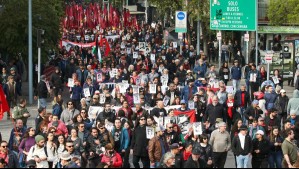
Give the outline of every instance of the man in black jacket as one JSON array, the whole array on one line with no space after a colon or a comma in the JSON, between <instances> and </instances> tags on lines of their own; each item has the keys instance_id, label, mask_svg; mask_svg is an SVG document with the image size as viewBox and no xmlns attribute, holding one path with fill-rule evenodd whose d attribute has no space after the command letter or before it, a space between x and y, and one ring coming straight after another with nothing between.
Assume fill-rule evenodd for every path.
<instances>
[{"instance_id":1,"label":"man in black jacket","mask_svg":"<svg viewBox=\"0 0 299 169\"><path fill-rule=\"evenodd\" d=\"M200 158L200 150L198 148L194 148L192 151L192 154L191 155L185 163L184 166L184 168L206 168L205 162Z\"/></svg>"},{"instance_id":2,"label":"man in black jacket","mask_svg":"<svg viewBox=\"0 0 299 169\"><path fill-rule=\"evenodd\" d=\"M150 116L154 117L152 116L161 117L159 116L163 117L167 116L167 113L164 107L164 105L163 101L159 100L158 102L157 100L157 107L156 107L151 111Z\"/></svg>"},{"instance_id":3,"label":"man in black jacket","mask_svg":"<svg viewBox=\"0 0 299 169\"><path fill-rule=\"evenodd\" d=\"M260 116L264 113L263 112L258 105L259 103L259 101L258 100L254 100L252 103L252 106L248 107L245 111L244 114L245 118L249 121L249 124L252 124L253 120L254 119L258 120Z\"/></svg>"},{"instance_id":4,"label":"man in black jacket","mask_svg":"<svg viewBox=\"0 0 299 169\"><path fill-rule=\"evenodd\" d=\"M51 78L51 82L55 97L56 96L58 96L58 93L62 91L63 89L63 78L60 71L59 67L57 67L56 66L55 71L52 75Z\"/></svg>"},{"instance_id":5,"label":"man in black jacket","mask_svg":"<svg viewBox=\"0 0 299 169\"><path fill-rule=\"evenodd\" d=\"M264 118L266 126L267 124L268 131L266 131L268 135L269 134L270 134L271 131L273 126L278 126L280 129L281 123L281 121L278 116L278 112L276 108L273 108L269 110L269 115Z\"/></svg>"},{"instance_id":6,"label":"man in black jacket","mask_svg":"<svg viewBox=\"0 0 299 169\"><path fill-rule=\"evenodd\" d=\"M39 107L46 107L47 105L47 101L46 101L48 94L48 90L46 82L46 77L47 76L43 75L39 78L42 80L38 83L37 89L35 91L35 95L34 99L36 100L38 97L39 103Z\"/></svg>"},{"instance_id":7,"label":"man in black jacket","mask_svg":"<svg viewBox=\"0 0 299 169\"><path fill-rule=\"evenodd\" d=\"M168 105L170 105L174 102L175 98L180 96L180 92L175 89L175 87L174 83L170 83L169 88L170 89L166 91L166 97L167 95L170 99L170 102L169 100Z\"/></svg>"},{"instance_id":8,"label":"man in black jacket","mask_svg":"<svg viewBox=\"0 0 299 169\"><path fill-rule=\"evenodd\" d=\"M248 168L248 165L249 157L252 151L252 140L250 136L248 135L247 134L248 130L247 126L243 125L242 125L239 130L240 130L239 134L233 138L232 145L232 150L236 156L237 166L237 168Z\"/></svg>"},{"instance_id":9,"label":"man in black jacket","mask_svg":"<svg viewBox=\"0 0 299 169\"><path fill-rule=\"evenodd\" d=\"M256 137L253 141L252 156L252 168L268 168L268 155L270 148L270 142L265 138L264 134L265 134L262 130L258 130L256 133Z\"/></svg>"},{"instance_id":10,"label":"man in black jacket","mask_svg":"<svg viewBox=\"0 0 299 169\"><path fill-rule=\"evenodd\" d=\"M148 154L148 145L149 139L147 139L146 134L146 118L145 116L141 116L139 119L139 124L135 129L133 133L133 135L131 145L131 153L133 150L133 164L135 168L140 168L139 163L140 159L141 159L143 166L143 168L149 168L150 166L150 162Z\"/></svg>"},{"instance_id":11,"label":"man in black jacket","mask_svg":"<svg viewBox=\"0 0 299 169\"><path fill-rule=\"evenodd\" d=\"M91 131L91 133L88 138L87 141L86 147L88 160L89 166L91 168L95 168L100 163L100 159L99 154L101 152L97 152L97 150L99 150L100 143L99 132L97 128L92 128Z\"/></svg>"},{"instance_id":12,"label":"man in black jacket","mask_svg":"<svg viewBox=\"0 0 299 169\"><path fill-rule=\"evenodd\" d=\"M115 112L112 111L111 106L109 103L105 103L105 106L104 111L99 114L96 120L96 121L102 123L100 124L105 124L105 120L107 120L112 123L114 123L116 117L115 116Z\"/></svg>"},{"instance_id":13,"label":"man in black jacket","mask_svg":"<svg viewBox=\"0 0 299 169\"><path fill-rule=\"evenodd\" d=\"M225 120L226 122L226 114L222 105L219 103L217 95L216 97L215 95L212 99L212 104L209 104L206 109L206 112L204 116L204 120L205 122L209 122L211 126L215 124L217 118L222 118L224 122Z\"/></svg>"}]
</instances>

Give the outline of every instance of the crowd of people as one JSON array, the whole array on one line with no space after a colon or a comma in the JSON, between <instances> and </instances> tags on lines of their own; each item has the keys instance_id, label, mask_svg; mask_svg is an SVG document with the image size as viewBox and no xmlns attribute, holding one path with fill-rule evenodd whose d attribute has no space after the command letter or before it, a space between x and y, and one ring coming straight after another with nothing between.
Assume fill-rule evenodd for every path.
<instances>
[{"instance_id":1,"label":"crowd of people","mask_svg":"<svg viewBox=\"0 0 299 169\"><path fill-rule=\"evenodd\" d=\"M185 44L181 54L177 43L163 40L163 27L159 23L140 26L140 30L133 26L129 26L122 29L109 27L101 30L95 29L94 36L107 40L110 49L108 55L105 56L107 45L97 45L99 50L77 46L68 47L62 46L54 63L56 71L49 77L42 75L41 80L35 88L35 99L39 100L38 117L32 117L32 113L26 108L27 100L20 98L21 94L17 84L21 82L16 64L2 69L1 80L6 99L11 110L7 112L14 125L8 141L2 139L0 132L0 168L128 168L132 167L155 168L224 168L229 150L235 155L235 168L248 168L249 164L254 168L298 168L299 122L299 95L298 80L292 98L288 98L285 90L281 88L283 82L278 70L274 70L274 75L267 81L265 69L252 63L244 65L242 58L234 60L231 66L229 55L223 54L221 68L217 69L208 58L214 59L210 52L207 58L203 52L198 55L193 45ZM240 47L236 44L232 56L240 55ZM35 125L31 126L27 124L29 118L35 118ZM54 98L51 103L46 102L49 97ZM120 35L110 40L110 35ZM241 79L245 79L245 85L241 84Z\"/></svg>"}]
</instances>

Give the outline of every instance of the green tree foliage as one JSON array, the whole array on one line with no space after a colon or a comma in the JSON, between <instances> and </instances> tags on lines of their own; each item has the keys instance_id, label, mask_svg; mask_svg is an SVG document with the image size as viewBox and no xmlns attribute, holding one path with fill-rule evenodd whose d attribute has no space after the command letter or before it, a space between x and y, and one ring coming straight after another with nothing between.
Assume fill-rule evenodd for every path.
<instances>
[{"instance_id":1,"label":"green tree foliage","mask_svg":"<svg viewBox=\"0 0 299 169\"><path fill-rule=\"evenodd\" d=\"M153 5L157 8L157 11L161 14L164 18L165 14L167 19L169 15L170 16L171 12L174 16L175 15L175 11L180 10L182 10L183 5L183 1L181 0L149 0L149 3Z\"/></svg>"},{"instance_id":2,"label":"green tree foliage","mask_svg":"<svg viewBox=\"0 0 299 169\"><path fill-rule=\"evenodd\" d=\"M270 0L269 8L268 9L267 14L271 25L286 25L284 24L291 25L298 25L299 23L299 19L298 15L299 11L299 5L298 0L282 0L284 1L278 0Z\"/></svg>"},{"instance_id":3,"label":"green tree foliage","mask_svg":"<svg viewBox=\"0 0 299 169\"><path fill-rule=\"evenodd\" d=\"M18 0L3 0L2 2L3 8L0 14L0 35L1 39L0 44L0 49L7 52L11 54L22 53L27 56L28 50L28 1ZM33 51L34 55L37 50L36 44L37 34L37 29L45 29L45 34L43 38L45 42L43 46L43 51L50 49L56 48L58 43L61 36L60 23L61 25L62 17L64 12L63 7L63 1L59 0L32 0L32 19Z\"/></svg>"}]
</instances>

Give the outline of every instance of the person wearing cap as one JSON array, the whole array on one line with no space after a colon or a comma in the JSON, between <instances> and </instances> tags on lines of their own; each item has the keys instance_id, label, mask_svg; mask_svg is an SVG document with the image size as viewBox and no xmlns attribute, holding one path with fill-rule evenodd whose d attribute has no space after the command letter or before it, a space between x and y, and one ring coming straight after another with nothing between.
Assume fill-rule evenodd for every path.
<instances>
[{"instance_id":1,"label":"person wearing cap","mask_svg":"<svg viewBox=\"0 0 299 169\"><path fill-rule=\"evenodd\" d=\"M242 75L242 69L239 65L238 60L236 60L234 61L234 65L231 69L231 74L232 84L233 82L234 93L236 93L239 89L240 91L240 82Z\"/></svg>"},{"instance_id":2,"label":"person wearing cap","mask_svg":"<svg viewBox=\"0 0 299 169\"><path fill-rule=\"evenodd\" d=\"M283 159L283 163L282 161L283 168L299 168L297 167L299 166L295 167L294 163L295 164L296 162L298 166L298 159L299 154L297 150L298 150L297 146L293 143L295 134L293 129L287 129L286 132L287 136L283 142L282 145L282 150L284 158Z\"/></svg>"},{"instance_id":3,"label":"person wearing cap","mask_svg":"<svg viewBox=\"0 0 299 169\"><path fill-rule=\"evenodd\" d=\"M261 116L263 113L263 112L258 105L259 105L259 101L258 100L254 100L252 103L252 105L245 110L244 115L246 119L247 121L248 119L249 124L251 124L253 120L254 119L258 120L259 116L260 118Z\"/></svg>"},{"instance_id":4,"label":"person wearing cap","mask_svg":"<svg viewBox=\"0 0 299 169\"><path fill-rule=\"evenodd\" d=\"M270 109L274 108L274 104L278 95L277 95L273 89L273 86L269 86L268 88L268 92L265 92L264 98L266 102L265 107L266 105L266 110L270 110Z\"/></svg>"},{"instance_id":5,"label":"person wearing cap","mask_svg":"<svg viewBox=\"0 0 299 169\"><path fill-rule=\"evenodd\" d=\"M72 158L71 155L67 152L63 152L61 155L60 159L61 167L62 168L80 168L80 166L78 166L73 160L72 162Z\"/></svg>"},{"instance_id":6,"label":"person wearing cap","mask_svg":"<svg viewBox=\"0 0 299 169\"><path fill-rule=\"evenodd\" d=\"M252 150L252 141L251 137L247 134L248 130L247 126L246 125L242 125L239 129L239 134L233 138L232 145L232 150L234 154L236 157L237 164L237 168L248 168L249 157L250 157Z\"/></svg>"},{"instance_id":7,"label":"person wearing cap","mask_svg":"<svg viewBox=\"0 0 299 169\"><path fill-rule=\"evenodd\" d=\"M35 160L29 160L27 163L26 167L29 168L36 168L37 165L36 164Z\"/></svg>"},{"instance_id":8,"label":"person wearing cap","mask_svg":"<svg viewBox=\"0 0 299 169\"><path fill-rule=\"evenodd\" d=\"M35 140L36 144L30 148L29 152L28 153L27 159L26 161L34 160L36 162L37 166L37 168L49 168L48 157L47 148L45 148L45 138L43 136L39 135L37 135L36 137L35 135Z\"/></svg>"},{"instance_id":9,"label":"person wearing cap","mask_svg":"<svg viewBox=\"0 0 299 169\"><path fill-rule=\"evenodd\" d=\"M194 84L194 80L190 80L186 83L189 85L184 86L183 90L181 92L181 100L185 100L186 104L190 99L192 99L193 96L196 92L197 94L197 88Z\"/></svg>"},{"instance_id":10,"label":"person wearing cap","mask_svg":"<svg viewBox=\"0 0 299 169\"><path fill-rule=\"evenodd\" d=\"M200 158L201 154L201 153L199 149L195 147L195 148L192 149L192 153L191 155L188 159L184 164L184 168L206 168L206 165L204 161Z\"/></svg>"},{"instance_id":11,"label":"person wearing cap","mask_svg":"<svg viewBox=\"0 0 299 169\"><path fill-rule=\"evenodd\" d=\"M281 88L280 93L277 98L274 104L274 106L278 111L278 115L279 119L280 119L284 122L287 118L287 106L289 101L289 97L286 94L286 92L283 88L282 90Z\"/></svg>"},{"instance_id":12,"label":"person wearing cap","mask_svg":"<svg viewBox=\"0 0 299 169\"><path fill-rule=\"evenodd\" d=\"M3 90L6 97L7 102L9 107L12 108L16 106L17 102L17 98L18 94L16 92L16 83L13 77L14 76L8 76L7 81L7 83L3 86ZM11 116L11 114L9 110L7 113L7 120L9 120Z\"/></svg>"},{"instance_id":13,"label":"person wearing cap","mask_svg":"<svg viewBox=\"0 0 299 169\"><path fill-rule=\"evenodd\" d=\"M15 107L14 106L13 112L13 116L14 120L21 119L23 122L24 127L27 128L27 119L31 116L29 112L26 107L27 102L26 99L22 98L21 98L19 102L19 105Z\"/></svg>"},{"instance_id":14,"label":"person wearing cap","mask_svg":"<svg viewBox=\"0 0 299 169\"><path fill-rule=\"evenodd\" d=\"M191 70L187 70L186 76L185 79L186 82L191 80L194 81L195 81L195 79L193 75L193 72Z\"/></svg>"},{"instance_id":15,"label":"person wearing cap","mask_svg":"<svg viewBox=\"0 0 299 169\"><path fill-rule=\"evenodd\" d=\"M293 128L294 129L296 124L299 123L299 116L296 115L296 111L292 110L290 114L290 116L291 117L287 118L287 122L288 120L291 124L291 128Z\"/></svg>"},{"instance_id":16,"label":"person wearing cap","mask_svg":"<svg viewBox=\"0 0 299 169\"><path fill-rule=\"evenodd\" d=\"M270 150L270 143L266 137L263 135L265 135L264 131L260 130L259 129L256 133L255 137L253 140L252 157L252 167L255 168L268 168L268 154Z\"/></svg>"},{"instance_id":17,"label":"person wearing cap","mask_svg":"<svg viewBox=\"0 0 299 169\"><path fill-rule=\"evenodd\" d=\"M183 112L189 111L190 110L187 106L187 102L186 104L185 100L181 100L180 103L181 106L178 110L178 111Z\"/></svg>"},{"instance_id":18,"label":"person wearing cap","mask_svg":"<svg viewBox=\"0 0 299 169\"><path fill-rule=\"evenodd\" d=\"M231 149L231 140L230 135L226 130L226 123L224 122L220 122L218 125L219 128L213 131L210 138L209 144L212 146L213 150L214 168L224 168L224 167L226 160L228 151Z\"/></svg>"},{"instance_id":19,"label":"person wearing cap","mask_svg":"<svg viewBox=\"0 0 299 169\"><path fill-rule=\"evenodd\" d=\"M149 153L150 164L151 168L157 168L159 165L160 167L160 161L162 157L167 151L167 144L164 137L163 138L164 130L165 130L163 126L157 126L155 129L156 134L153 138L149 140L148 155Z\"/></svg>"},{"instance_id":20,"label":"person wearing cap","mask_svg":"<svg viewBox=\"0 0 299 169\"><path fill-rule=\"evenodd\" d=\"M47 76L43 75L39 78L41 79L37 86L37 88L35 90L35 94L34 99L37 100L38 98L39 102L39 107L45 107L47 106L47 102L46 100L48 96L49 91L48 90L46 82L46 77Z\"/></svg>"},{"instance_id":21,"label":"person wearing cap","mask_svg":"<svg viewBox=\"0 0 299 169\"><path fill-rule=\"evenodd\" d=\"M16 82L16 93L20 96L22 96L22 79L20 75L20 72L15 71L18 70L14 67L13 66L10 70L10 72L11 73L8 75L13 77L15 82Z\"/></svg>"},{"instance_id":22,"label":"person wearing cap","mask_svg":"<svg viewBox=\"0 0 299 169\"><path fill-rule=\"evenodd\" d=\"M299 103L298 105L299 101L299 90L296 89L295 91L294 89L293 96L289 101L287 108L287 114L289 115L292 110L296 111L296 115L298 116L299 114L299 110L298 112L299 108Z\"/></svg>"}]
</instances>

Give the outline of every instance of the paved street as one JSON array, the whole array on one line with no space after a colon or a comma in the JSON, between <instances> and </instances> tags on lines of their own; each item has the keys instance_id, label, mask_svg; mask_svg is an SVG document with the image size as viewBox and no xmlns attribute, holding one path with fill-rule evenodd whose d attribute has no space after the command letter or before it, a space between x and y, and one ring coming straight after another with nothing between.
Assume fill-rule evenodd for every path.
<instances>
[{"instance_id":1,"label":"paved street","mask_svg":"<svg viewBox=\"0 0 299 169\"><path fill-rule=\"evenodd\" d=\"M2 134L3 139L8 141L10 136L9 135L10 132L13 127L12 122L7 120L6 119L6 114L3 119L0 123L0 130ZM33 127L34 125L34 119L37 115L37 100L36 102L35 100L33 105L28 105L27 107L31 114L31 116L28 121L27 125L30 127ZM229 152L226 163L225 168L235 168L235 161L232 152ZM292 97L292 95L294 88L292 87L287 86L287 82L284 83L284 84L286 92L289 97ZM23 86L23 90L24 96L28 101L28 83L24 83ZM64 91L64 100L67 101L69 95L67 94L68 90L66 88ZM47 112L52 112L50 105L48 110L47 108ZM48 100L48 104L49 106L51 101L49 98ZM244 84L244 80L243 80L241 84ZM230 81L228 85L232 85ZM132 160L132 158L129 159Z\"/></svg>"}]
</instances>

